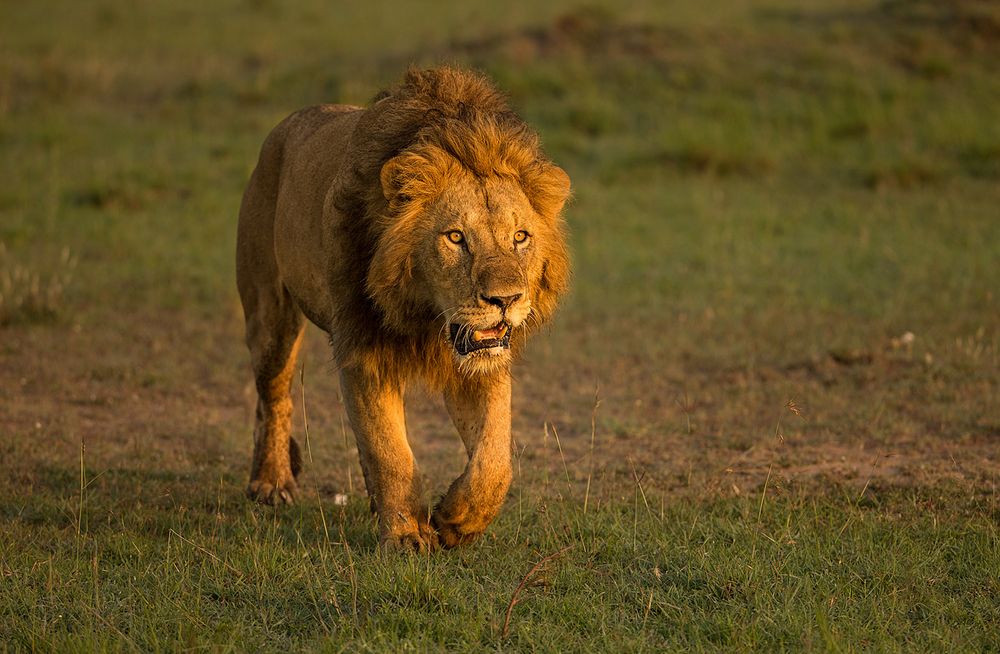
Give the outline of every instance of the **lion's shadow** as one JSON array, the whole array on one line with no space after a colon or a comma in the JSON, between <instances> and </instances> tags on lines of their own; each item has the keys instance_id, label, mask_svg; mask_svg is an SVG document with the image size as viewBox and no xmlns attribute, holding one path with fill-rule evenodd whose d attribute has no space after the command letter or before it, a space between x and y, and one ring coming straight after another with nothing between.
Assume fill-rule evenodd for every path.
<instances>
[{"instance_id":1,"label":"lion's shadow","mask_svg":"<svg viewBox=\"0 0 1000 654\"><path fill-rule=\"evenodd\" d=\"M115 532L156 539L211 534L211 538L243 542L249 538L294 546L300 542L307 547L334 543L361 551L377 549L375 519L370 512L368 498L362 495L349 497L324 490L307 489L293 506L276 508L254 504L244 496L244 472L150 470L134 468L115 468L102 471L86 470L81 479L81 470L45 464L30 470L20 488L25 492L3 494L0 500L0 529L9 530L16 528L39 533L84 534L91 538L101 538Z\"/></svg>"}]
</instances>

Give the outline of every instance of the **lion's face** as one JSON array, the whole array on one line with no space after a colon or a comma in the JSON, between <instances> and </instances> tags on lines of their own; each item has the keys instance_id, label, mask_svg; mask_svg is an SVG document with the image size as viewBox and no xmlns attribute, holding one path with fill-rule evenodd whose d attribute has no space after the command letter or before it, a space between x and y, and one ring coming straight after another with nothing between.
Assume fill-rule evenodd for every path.
<instances>
[{"instance_id":1,"label":"lion's face","mask_svg":"<svg viewBox=\"0 0 1000 654\"><path fill-rule=\"evenodd\" d=\"M568 263L558 215L570 187L565 173L549 163L537 181L558 186L558 200L547 204L528 198L533 189L521 179L505 176L478 177L446 160L447 170L427 166L426 158L415 168L420 171L420 184L413 183L412 168L400 170L390 162L383 171L383 185L390 203L396 202L400 212L375 255L369 277L370 291L373 274L394 280L373 295L391 319L400 319L407 308L420 308L423 316L435 316L432 327L449 343L463 372L488 371L510 363L510 340L545 320L554 308L558 295L565 291ZM431 188L435 192L420 196Z\"/></svg>"},{"instance_id":2,"label":"lion's face","mask_svg":"<svg viewBox=\"0 0 1000 654\"><path fill-rule=\"evenodd\" d=\"M532 312L532 289L537 287L543 265L537 241L548 236L540 226L540 220L517 183L496 178L480 181L467 174L455 180L426 208L428 223L433 222L433 228L423 241L418 272L426 282L435 308L447 323L446 335L464 366L482 359L508 356L511 334L529 320Z\"/></svg>"}]
</instances>

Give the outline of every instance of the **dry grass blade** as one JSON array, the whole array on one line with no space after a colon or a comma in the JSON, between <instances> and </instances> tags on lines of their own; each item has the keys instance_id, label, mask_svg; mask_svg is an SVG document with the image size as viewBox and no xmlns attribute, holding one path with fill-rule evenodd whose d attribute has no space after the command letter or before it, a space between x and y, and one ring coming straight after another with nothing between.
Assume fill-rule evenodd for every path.
<instances>
[{"instance_id":1,"label":"dry grass blade","mask_svg":"<svg viewBox=\"0 0 1000 654\"><path fill-rule=\"evenodd\" d=\"M757 544L758 537L761 533L761 523L768 485L771 475L773 466L769 465L767 473L762 490L758 508L754 534L750 558L751 564L751 570L753 570L754 563L756 558Z\"/></svg>"},{"instance_id":2,"label":"dry grass blade","mask_svg":"<svg viewBox=\"0 0 1000 654\"><path fill-rule=\"evenodd\" d=\"M881 450L877 452L877 453L871 465L871 470L862 489L858 495L854 503L859 503L864 497L868 489L880 461L883 455Z\"/></svg>"},{"instance_id":3,"label":"dry grass blade","mask_svg":"<svg viewBox=\"0 0 1000 654\"><path fill-rule=\"evenodd\" d=\"M631 457L626 457L629 464L636 487L641 497L648 514L655 519L659 518L656 513L653 512L650 506L646 495L642 485L642 482L646 475L645 471L640 475L635 467L634 462Z\"/></svg>"},{"instance_id":4,"label":"dry grass blade","mask_svg":"<svg viewBox=\"0 0 1000 654\"><path fill-rule=\"evenodd\" d=\"M132 651L139 652L143 651L138 646L135 641L104 617L100 613L95 607L87 607L96 618L110 630L114 632L128 644Z\"/></svg>"},{"instance_id":5,"label":"dry grass blade","mask_svg":"<svg viewBox=\"0 0 1000 654\"><path fill-rule=\"evenodd\" d=\"M519 595L532 579L535 574L547 563L557 558L573 548L575 545L569 545L545 557L537 562L524 576L515 590L508 605L502 630L502 638L506 638L509 633L510 622L514 606L518 603Z\"/></svg>"},{"instance_id":6,"label":"dry grass blade","mask_svg":"<svg viewBox=\"0 0 1000 654\"><path fill-rule=\"evenodd\" d=\"M571 487L572 483L570 475L559 437L558 431L555 425L551 424L552 433L556 442L567 484L567 486Z\"/></svg>"},{"instance_id":7,"label":"dry grass blade","mask_svg":"<svg viewBox=\"0 0 1000 654\"><path fill-rule=\"evenodd\" d=\"M310 464L313 464L313 456L311 450L308 416L306 406L305 371L305 364L303 361L300 371L300 379L301 401L305 442Z\"/></svg>"},{"instance_id":8,"label":"dry grass blade","mask_svg":"<svg viewBox=\"0 0 1000 654\"><path fill-rule=\"evenodd\" d=\"M591 434L589 456L589 463L590 467L587 480L583 509L583 513L587 514L592 479L595 467L594 455L596 435L596 416L597 410L600 404L599 394L600 388L595 388L593 408L591 418Z\"/></svg>"},{"instance_id":9,"label":"dry grass blade","mask_svg":"<svg viewBox=\"0 0 1000 654\"><path fill-rule=\"evenodd\" d=\"M234 573L242 581L245 575L238 569L219 557L214 553L202 546L194 542L172 529L170 529L169 533L202 552L214 560L221 564L227 569Z\"/></svg>"}]
</instances>

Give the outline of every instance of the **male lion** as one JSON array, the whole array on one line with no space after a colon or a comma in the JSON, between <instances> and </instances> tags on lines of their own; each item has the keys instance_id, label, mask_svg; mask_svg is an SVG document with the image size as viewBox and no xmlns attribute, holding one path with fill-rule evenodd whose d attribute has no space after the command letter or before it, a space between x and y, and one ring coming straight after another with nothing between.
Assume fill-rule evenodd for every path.
<instances>
[{"instance_id":1,"label":"male lion","mask_svg":"<svg viewBox=\"0 0 1000 654\"><path fill-rule=\"evenodd\" d=\"M529 332L548 320L568 283L569 265L560 213L570 191L569 177L542 154L535 134L512 111L501 94L485 78L461 69L409 70L400 86L366 108L328 104L301 110L279 123L264 143L241 205L237 243L237 280L246 320L246 336L259 395L249 497L267 504L292 503L300 464L298 447L290 435L290 384L306 317L330 335L349 418L356 437L368 492L378 516L381 544L421 550L470 542L483 532L500 509L511 481L510 364ZM431 513L422 501L417 471L405 432L403 395L406 384L419 379L443 393L448 411L465 445L469 463Z\"/></svg>"}]
</instances>

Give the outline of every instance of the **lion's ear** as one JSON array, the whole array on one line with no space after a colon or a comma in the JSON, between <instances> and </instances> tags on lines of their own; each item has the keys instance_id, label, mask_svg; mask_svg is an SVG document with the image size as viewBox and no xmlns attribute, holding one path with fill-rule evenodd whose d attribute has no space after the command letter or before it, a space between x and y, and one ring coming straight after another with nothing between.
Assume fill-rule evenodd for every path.
<instances>
[{"instance_id":1,"label":"lion's ear","mask_svg":"<svg viewBox=\"0 0 1000 654\"><path fill-rule=\"evenodd\" d=\"M563 169L549 162L543 161L538 163L525 181L529 191L527 194L535 208L540 214L548 218L554 218L560 213L570 195L571 185L569 176Z\"/></svg>"},{"instance_id":2,"label":"lion's ear","mask_svg":"<svg viewBox=\"0 0 1000 654\"><path fill-rule=\"evenodd\" d=\"M427 199L439 192L448 176L456 168L456 162L438 148L426 147L416 151L405 152L389 160L381 168L380 179L384 196L390 204L401 204L413 199Z\"/></svg>"},{"instance_id":3,"label":"lion's ear","mask_svg":"<svg viewBox=\"0 0 1000 654\"><path fill-rule=\"evenodd\" d=\"M404 184L405 177L404 172L405 168L404 155L400 155L388 161L382 166L380 174L380 179L383 192L385 199L390 202L394 200L398 195Z\"/></svg>"}]
</instances>

